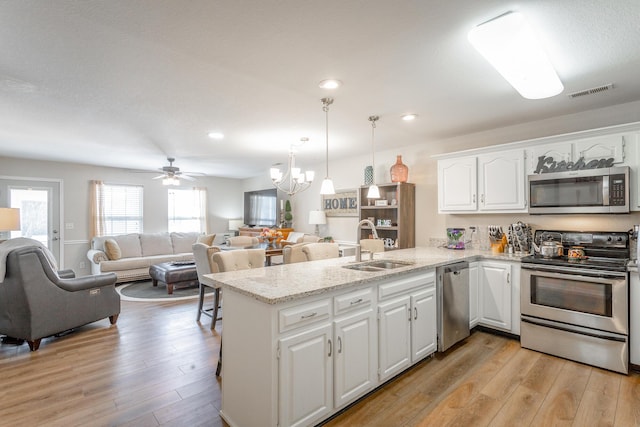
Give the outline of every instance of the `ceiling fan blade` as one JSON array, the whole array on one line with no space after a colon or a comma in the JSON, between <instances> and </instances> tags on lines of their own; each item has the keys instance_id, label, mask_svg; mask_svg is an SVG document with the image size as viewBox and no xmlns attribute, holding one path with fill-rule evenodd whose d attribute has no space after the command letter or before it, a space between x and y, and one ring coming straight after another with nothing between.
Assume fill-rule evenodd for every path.
<instances>
[{"instance_id":1,"label":"ceiling fan blade","mask_svg":"<svg viewBox=\"0 0 640 427\"><path fill-rule=\"evenodd\" d=\"M185 179L190 181L194 181L197 179L195 178L185 174L181 174L177 176L179 177L177 178L181 179Z\"/></svg>"},{"instance_id":2,"label":"ceiling fan blade","mask_svg":"<svg viewBox=\"0 0 640 427\"><path fill-rule=\"evenodd\" d=\"M163 175L159 175L152 178L152 179L156 180L157 179L162 179L167 177L167 175L165 174L161 174Z\"/></svg>"}]
</instances>

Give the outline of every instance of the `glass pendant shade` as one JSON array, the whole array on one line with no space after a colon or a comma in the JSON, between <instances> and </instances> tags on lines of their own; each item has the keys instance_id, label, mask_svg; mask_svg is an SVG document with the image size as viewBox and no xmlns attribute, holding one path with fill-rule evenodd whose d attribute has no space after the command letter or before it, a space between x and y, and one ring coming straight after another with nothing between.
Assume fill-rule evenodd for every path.
<instances>
[{"instance_id":1,"label":"glass pendant shade","mask_svg":"<svg viewBox=\"0 0 640 427\"><path fill-rule=\"evenodd\" d=\"M378 186L374 184L373 184L368 188L367 198L372 199L376 199L380 198L380 194Z\"/></svg>"},{"instance_id":2,"label":"glass pendant shade","mask_svg":"<svg viewBox=\"0 0 640 427\"><path fill-rule=\"evenodd\" d=\"M321 187L320 194L323 195L331 195L335 194L335 190L334 185L331 179L327 177L323 181Z\"/></svg>"}]
</instances>

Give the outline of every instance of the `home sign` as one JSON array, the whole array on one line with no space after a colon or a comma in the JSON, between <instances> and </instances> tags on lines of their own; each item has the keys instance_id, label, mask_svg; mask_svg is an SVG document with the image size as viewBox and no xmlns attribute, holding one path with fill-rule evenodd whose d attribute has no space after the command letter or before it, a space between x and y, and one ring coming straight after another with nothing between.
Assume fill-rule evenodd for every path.
<instances>
[{"instance_id":1,"label":"home sign","mask_svg":"<svg viewBox=\"0 0 640 427\"><path fill-rule=\"evenodd\" d=\"M558 172L592 169L601 168L609 168L614 166L614 158L602 159L595 159L585 163L583 156L576 162L568 161L562 161L556 162L552 156L542 156L538 157L538 161L536 169L534 170L534 174L540 174Z\"/></svg>"},{"instance_id":2,"label":"home sign","mask_svg":"<svg viewBox=\"0 0 640 427\"><path fill-rule=\"evenodd\" d=\"M327 216L358 216L358 203L357 192L354 190L344 190L342 191L336 191L336 194L332 195L322 195L322 208Z\"/></svg>"}]
</instances>

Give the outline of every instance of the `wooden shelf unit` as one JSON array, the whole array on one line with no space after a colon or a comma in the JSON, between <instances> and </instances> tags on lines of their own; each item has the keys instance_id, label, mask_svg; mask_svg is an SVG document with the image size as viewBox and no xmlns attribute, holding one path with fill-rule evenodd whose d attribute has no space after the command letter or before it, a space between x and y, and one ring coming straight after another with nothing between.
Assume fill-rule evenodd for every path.
<instances>
[{"instance_id":1,"label":"wooden shelf unit","mask_svg":"<svg viewBox=\"0 0 640 427\"><path fill-rule=\"evenodd\" d=\"M361 186L358 193L359 199L359 220L373 218L379 238L391 238L398 243L398 249L415 247L415 183L391 183L389 184L378 184L380 192L380 199L367 199L368 186ZM371 227L363 226L361 230L360 239L370 238L371 233ZM377 226L378 219L391 220L391 226ZM387 206L375 206L375 200L387 200Z\"/></svg>"}]
</instances>

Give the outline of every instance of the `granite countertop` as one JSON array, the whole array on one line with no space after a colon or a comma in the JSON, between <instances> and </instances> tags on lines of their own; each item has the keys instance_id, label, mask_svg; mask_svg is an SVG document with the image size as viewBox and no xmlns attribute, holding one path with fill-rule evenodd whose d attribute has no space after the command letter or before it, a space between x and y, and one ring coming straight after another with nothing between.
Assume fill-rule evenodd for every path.
<instances>
[{"instance_id":1,"label":"granite countertop","mask_svg":"<svg viewBox=\"0 0 640 427\"><path fill-rule=\"evenodd\" d=\"M251 297L268 304L276 304L378 280L391 278L411 272L423 271L458 261L469 261L493 259L503 261L512 261L519 262L522 256L510 254L494 254L490 251L472 250L453 250L431 247L418 247L375 254L374 259L396 260L414 263L403 267L373 272L347 269L341 266L354 262L354 257L350 256L325 260L281 265L245 270L204 275L206 285L232 290Z\"/></svg>"}]
</instances>

